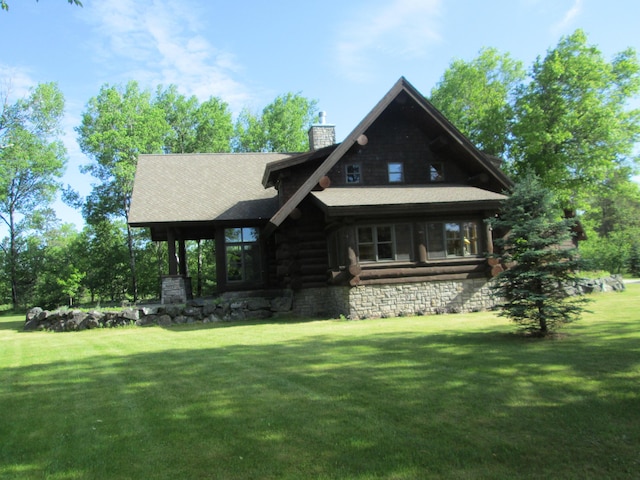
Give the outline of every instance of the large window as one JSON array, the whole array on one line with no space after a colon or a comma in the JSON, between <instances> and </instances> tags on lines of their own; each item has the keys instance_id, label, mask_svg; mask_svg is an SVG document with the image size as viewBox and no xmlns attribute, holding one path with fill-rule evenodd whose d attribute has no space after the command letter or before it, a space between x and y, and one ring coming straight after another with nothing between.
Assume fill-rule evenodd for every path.
<instances>
[{"instance_id":1,"label":"large window","mask_svg":"<svg viewBox=\"0 0 640 480\"><path fill-rule=\"evenodd\" d=\"M260 251L259 247L258 228L237 228L225 229L226 267L227 281L232 282L254 282L260 280L261 270Z\"/></svg>"},{"instance_id":2,"label":"large window","mask_svg":"<svg viewBox=\"0 0 640 480\"><path fill-rule=\"evenodd\" d=\"M412 259L412 239L411 226L408 224L397 224L395 225L367 226L358 227L357 231L358 237L358 242L359 258L360 262L408 261Z\"/></svg>"},{"instance_id":3,"label":"large window","mask_svg":"<svg viewBox=\"0 0 640 480\"><path fill-rule=\"evenodd\" d=\"M452 257L476 256L480 254L479 249L478 226L478 222L434 222L427 224L427 243L428 257L431 259L438 259Z\"/></svg>"}]
</instances>

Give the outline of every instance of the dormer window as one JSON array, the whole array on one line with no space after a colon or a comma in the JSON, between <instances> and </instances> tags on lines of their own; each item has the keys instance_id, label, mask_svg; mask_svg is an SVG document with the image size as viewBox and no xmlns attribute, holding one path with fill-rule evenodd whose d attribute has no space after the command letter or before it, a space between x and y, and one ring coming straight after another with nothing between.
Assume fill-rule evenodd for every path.
<instances>
[{"instance_id":1,"label":"dormer window","mask_svg":"<svg viewBox=\"0 0 640 480\"><path fill-rule=\"evenodd\" d=\"M360 164L350 164L346 166L346 184L355 184L361 182L361 173Z\"/></svg>"},{"instance_id":2,"label":"dormer window","mask_svg":"<svg viewBox=\"0 0 640 480\"><path fill-rule=\"evenodd\" d=\"M403 163L397 162L388 163L388 179L389 183L401 183L404 181L403 172Z\"/></svg>"},{"instance_id":3,"label":"dormer window","mask_svg":"<svg viewBox=\"0 0 640 480\"><path fill-rule=\"evenodd\" d=\"M444 182L444 168L442 162L431 162L429 165L429 178L430 182Z\"/></svg>"}]
</instances>

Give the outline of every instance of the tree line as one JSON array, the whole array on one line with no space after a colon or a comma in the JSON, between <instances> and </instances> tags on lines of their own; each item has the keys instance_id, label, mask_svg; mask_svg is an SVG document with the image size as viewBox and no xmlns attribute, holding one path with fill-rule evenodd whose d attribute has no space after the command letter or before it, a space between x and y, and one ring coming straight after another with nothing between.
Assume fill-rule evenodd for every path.
<instances>
[{"instance_id":1,"label":"tree line","mask_svg":"<svg viewBox=\"0 0 640 480\"><path fill-rule=\"evenodd\" d=\"M39 84L28 96L11 103L5 91L0 114L0 218L9 232L0 245L1 304L53 306L81 300L93 303L158 297L159 277L166 264L166 246L151 242L146 231L130 229L126 223L138 154L170 153L274 151L299 152L308 150L307 130L315 117L318 103L294 92L281 95L257 113L244 108L235 121L227 103L215 96L204 101L182 95L175 85L159 86L153 91L143 89L133 80L125 85L105 85L88 101L76 132L81 150L89 160L82 170L97 179L86 199L59 183L66 164L66 153L59 137L65 100L55 83ZM472 61L454 60L428 97L483 152L504 159L503 168L516 181L533 173L555 196L554 208L577 213L590 238L581 247L583 258L594 268L617 272L632 270L639 274L640 189L631 177L638 172L636 147L640 133L640 111L630 106L640 90L640 64L634 50L623 50L609 62L580 29L540 56L528 70L510 55L487 47ZM195 278L196 294L212 294L215 268L212 242L190 242L189 270ZM80 232L56 219L50 204L60 191L67 202L82 210L86 225Z\"/></svg>"}]
</instances>

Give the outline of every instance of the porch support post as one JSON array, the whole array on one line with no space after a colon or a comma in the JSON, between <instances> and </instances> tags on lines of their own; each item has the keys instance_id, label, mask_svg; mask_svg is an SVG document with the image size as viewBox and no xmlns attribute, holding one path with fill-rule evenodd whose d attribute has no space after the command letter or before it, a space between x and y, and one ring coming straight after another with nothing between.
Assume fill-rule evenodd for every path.
<instances>
[{"instance_id":1,"label":"porch support post","mask_svg":"<svg viewBox=\"0 0 640 480\"><path fill-rule=\"evenodd\" d=\"M185 241L182 237L182 235L179 235L178 244L178 253L179 271L180 275L187 276L187 265L186 250Z\"/></svg>"},{"instance_id":2,"label":"porch support post","mask_svg":"<svg viewBox=\"0 0 640 480\"><path fill-rule=\"evenodd\" d=\"M178 261L176 257L175 234L173 228L168 228L167 231L168 255L169 271L169 275L178 275Z\"/></svg>"},{"instance_id":3,"label":"porch support post","mask_svg":"<svg viewBox=\"0 0 640 480\"><path fill-rule=\"evenodd\" d=\"M216 266L216 288L218 292L224 292L226 289L226 257L224 228L220 227L216 227L215 232L215 244Z\"/></svg>"}]
</instances>

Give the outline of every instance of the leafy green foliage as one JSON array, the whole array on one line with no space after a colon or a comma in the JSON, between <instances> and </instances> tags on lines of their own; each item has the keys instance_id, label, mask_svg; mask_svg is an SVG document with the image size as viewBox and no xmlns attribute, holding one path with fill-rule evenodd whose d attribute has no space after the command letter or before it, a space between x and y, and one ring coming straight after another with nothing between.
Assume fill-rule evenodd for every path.
<instances>
[{"instance_id":1,"label":"leafy green foliage","mask_svg":"<svg viewBox=\"0 0 640 480\"><path fill-rule=\"evenodd\" d=\"M164 139L170 130L161 107L153 104L150 92L140 90L137 82L131 81L124 87L104 85L97 96L90 99L82 118L82 124L76 128L80 148L93 162L84 167L83 171L92 175L102 182L93 190L93 201L88 206L101 211L102 216L126 218L130 204L130 199L138 155L144 153L162 153L164 144ZM93 211L87 211L86 215L88 219L92 216Z\"/></svg>"},{"instance_id":2,"label":"leafy green foliage","mask_svg":"<svg viewBox=\"0 0 640 480\"><path fill-rule=\"evenodd\" d=\"M640 277L640 241L636 239L636 241L631 245L628 263L628 269L629 273L635 277Z\"/></svg>"},{"instance_id":3,"label":"leafy green foliage","mask_svg":"<svg viewBox=\"0 0 640 480\"><path fill-rule=\"evenodd\" d=\"M307 131L315 118L317 102L290 92L277 98L263 109L261 115L256 115L245 109L241 113L236 124L236 143L235 150L243 152L302 152L309 149Z\"/></svg>"},{"instance_id":4,"label":"leafy green foliage","mask_svg":"<svg viewBox=\"0 0 640 480\"><path fill-rule=\"evenodd\" d=\"M12 302L15 308L20 302L21 289L19 275L22 247L27 244L21 239L51 203L60 187L59 180L66 166L66 151L58 136L60 132L60 123L64 109L64 97L55 83L47 83L36 86L27 98L21 98L11 105L5 96L0 112L0 220L7 226L9 238L5 248L6 272L11 284Z\"/></svg>"},{"instance_id":5,"label":"leafy green foliage","mask_svg":"<svg viewBox=\"0 0 640 480\"><path fill-rule=\"evenodd\" d=\"M158 87L155 102L164 112L170 130L164 141L164 152L169 153L206 153L227 152L231 151L231 139L233 135L233 127L232 116L227 104L218 98L211 97L201 104L195 96L187 98L178 92L174 84L165 89Z\"/></svg>"},{"instance_id":6,"label":"leafy green foliage","mask_svg":"<svg viewBox=\"0 0 640 480\"><path fill-rule=\"evenodd\" d=\"M9 6L6 0L0 0L0 9L7 11L9 10ZM68 3L73 5L74 4L81 7L83 6L82 2L79 0L68 0ZM36 0L37 3L38 0Z\"/></svg>"},{"instance_id":7,"label":"leafy green foliage","mask_svg":"<svg viewBox=\"0 0 640 480\"><path fill-rule=\"evenodd\" d=\"M599 193L604 182L620 169L634 166L636 159L633 155L634 144L640 139L640 109L627 110L627 101L640 92L640 66L635 50L628 49L618 54L611 62L607 62L596 47L588 44L584 31L578 30L571 35L562 39L556 48L550 50L544 58L538 58L532 68L530 82L521 87L515 106L517 119L513 127L514 143L511 169L518 178L530 170L540 177L543 184L553 190L564 208L584 208L588 197Z\"/></svg>"},{"instance_id":8,"label":"leafy green foliage","mask_svg":"<svg viewBox=\"0 0 640 480\"><path fill-rule=\"evenodd\" d=\"M436 86L431 90L430 101L480 149L490 155L501 156L507 153L510 140L510 130L514 115L512 103L515 88L523 81L525 74L521 62L513 60L508 54L501 55L495 48L482 49L477 58L468 63L459 59L453 61Z\"/></svg>"},{"instance_id":9,"label":"leafy green foliage","mask_svg":"<svg viewBox=\"0 0 640 480\"><path fill-rule=\"evenodd\" d=\"M631 248L640 236L640 186L621 171L611 179L605 182L600 194L589 199L590 208L582 216L582 221L587 231L587 241L581 243L580 249L582 258L593 268L601 269L614 273L623 273L629 266Z\"/></svg>"},{"instance_id":10,"label":"leafy green foliage","mask_svg":"<svg viewBox=\"0 0 640 480\"><path fill-rule=\"evenodd\" d=\"M514 188L510 197L504 201L499 217L489 219L493 228L506 233L504 237L496 239L495 243L500 249L499 258L508 268L496 277L495 291L503 300L500 314L508 317L528 331L544 335L579 317L582 311L583 298L572 296L568 290L577 280L578 261L577 250L572 246L570 229L574 219L561 219L554 207L554 198L535 176L530 175L523 178Z\"/></svg>"},{"instance_id":11,"label":"leafy green foliage","mask_svg":"<svg viewBox=\"0 0 640 480\"><path fill-rule=\"evenodd\" d=\"M81 150L94 161L84 167L84 171L90 173L102 182L95 186L85 206L85 218L90 222L97 222L103 219L128 217L138 155L145 153L162 153L164 141L170 130L163 109L153 103L150 92L140 90L136 82L130 81L125 88L106 85L102 87L98 96L90 99L81 124L77 129L79 135L78 140ZM127 238L132 284L132 295L135 302L138 296L135 252L131 230L127 225Z\"/></svg>"}]
</instances>

